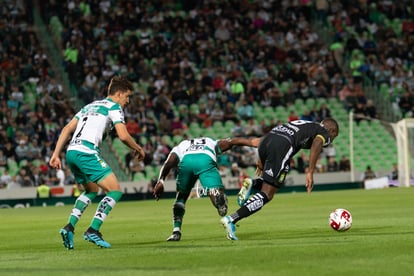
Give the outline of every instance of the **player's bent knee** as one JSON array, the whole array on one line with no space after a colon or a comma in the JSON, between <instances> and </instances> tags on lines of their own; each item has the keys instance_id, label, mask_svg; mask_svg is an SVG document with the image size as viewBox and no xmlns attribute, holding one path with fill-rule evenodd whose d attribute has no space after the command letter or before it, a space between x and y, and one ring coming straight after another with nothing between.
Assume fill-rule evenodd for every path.
<instances>
[{"instance_id":1,"label":"player's bent knee","mask_svg":"<svg viewBox=\"0 0 414 276\"><path fill-rule=\"evenodd\" d=\"M173 209L176 210L181 210L185 211L185 204L182 202L175 202L173 206Z\"/></svg>"}]
</instances>

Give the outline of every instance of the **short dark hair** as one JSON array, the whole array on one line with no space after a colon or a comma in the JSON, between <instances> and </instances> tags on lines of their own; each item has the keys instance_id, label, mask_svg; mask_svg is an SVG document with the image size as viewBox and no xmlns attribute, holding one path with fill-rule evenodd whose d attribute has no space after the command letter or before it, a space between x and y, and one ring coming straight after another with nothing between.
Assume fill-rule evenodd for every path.
<instances>
[{"instance_id":1,"label":"short dark hair","mask_svg":"<svg viewBox=\"0 0 414 276\"><path fill-rule=\"evenodd\" d=\"M327 127L327 128L336 129L337 133L339 133L339 126L336 120L332 118L326 118L324 119L323 119L321 123L323 123L321 124Z\"/></svg>"},{"instance_id":2,"label":"short dark hair","mask_svg":"<svg viewBox=\"0 0 414 276\"><path fill-rule=\"evenodd\" d=\"M118 91L125 92L129 91L133 91L133 86L132 84L126 77L122 76L113 76L111 80L108 87L108 95L113 95Z\"/></svg>"}]
</instances>

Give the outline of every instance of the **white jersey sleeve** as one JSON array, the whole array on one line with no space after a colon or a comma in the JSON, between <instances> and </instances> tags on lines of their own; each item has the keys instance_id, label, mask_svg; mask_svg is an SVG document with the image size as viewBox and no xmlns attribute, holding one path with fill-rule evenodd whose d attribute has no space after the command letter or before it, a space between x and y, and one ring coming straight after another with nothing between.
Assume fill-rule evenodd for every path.
<instances>
[{"instance_id":1,"label":"white jersey sleeve","mask_svg":"<svg viewBox=\"0 0 414 276\"><path fill-rule=\"evenodd\" d=\"M123 110L119 104L114 102L111 99L107 98L106 99L92 102L81 109L75 116L78 120L78 124L68 148L86 152L96 151L99 147L102 141L113 127L116 123L125 123Z\"/></svg>"}]
</instances>

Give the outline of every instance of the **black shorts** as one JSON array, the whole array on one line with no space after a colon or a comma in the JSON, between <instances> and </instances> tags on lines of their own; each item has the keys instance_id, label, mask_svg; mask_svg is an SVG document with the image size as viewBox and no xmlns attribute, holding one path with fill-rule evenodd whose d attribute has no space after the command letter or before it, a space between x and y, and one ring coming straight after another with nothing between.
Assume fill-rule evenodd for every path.
<instances>
[{"instance_id":1,"label":"black shorts","mask_svg":"<svg viewBox=\"0 0 414 276\"><path fill-rule=\"evenodd\" d=\"M294 149L290 141L285 137L280 135L274 134L269 134L264 137L260 144L258 148L258 154L261 161L263 165L262 177L265 182L275 187L280 188L284 183L286 175L289 170L290 161L295 153Z\"/></svg>"}]
</instances>

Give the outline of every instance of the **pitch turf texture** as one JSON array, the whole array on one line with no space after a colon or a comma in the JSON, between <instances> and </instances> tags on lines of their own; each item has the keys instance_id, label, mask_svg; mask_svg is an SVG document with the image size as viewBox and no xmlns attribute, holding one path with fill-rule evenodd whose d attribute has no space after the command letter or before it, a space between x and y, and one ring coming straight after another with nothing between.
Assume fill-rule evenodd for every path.
<instances>
[{"instance_id":1,"label":"pitch turf texture","mask_svg":"<svg viewBox=\"0 0 414 276\"><path fill-rule=\"evenodd\" d=\"M75 234L75 249L70 251L63 247L58 231L65 223L72 206L54 207L36 207L25 209L0 209L0 275L198 275L414 275L414 188L391 188L379 190L350 190L315 192L311 194L301 193L279 194L260 212L240 222L237 228L238 241L227 241L216 211L207 198L188 200L181 242L165 242L171 232L172 199L164 199L157 202L152 200L119 203L110 215L101 229L106 240L112 244L112 249L102 249L82 239L82 234L90 220L96 207L96 202L88 208L78 225ZM353 216L353 227L347 232L336 232L328 226L329 212L338 207L349 209ZM231 212L236 209L236 197L229 198Z\"/></svg>"}]
</instances>

